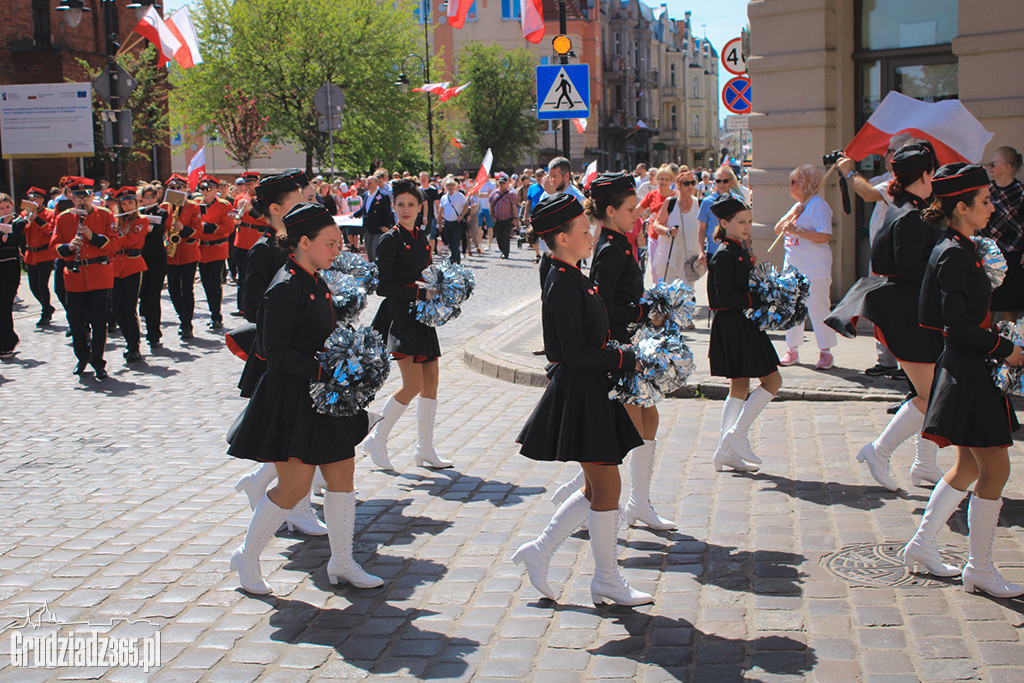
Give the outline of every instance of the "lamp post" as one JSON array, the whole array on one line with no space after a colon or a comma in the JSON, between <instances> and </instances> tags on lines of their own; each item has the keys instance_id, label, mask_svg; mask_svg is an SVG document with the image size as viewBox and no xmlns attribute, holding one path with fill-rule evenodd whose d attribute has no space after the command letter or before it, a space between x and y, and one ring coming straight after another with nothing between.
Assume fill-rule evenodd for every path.
<instances>
[{"instance_id":1,"label":"lamp post","mask_svg":"<svg viewBox=\"0 0 1024 683\"><path fill-rule=\"evenodd\" d=\"M424 84L430 82L430 62L429 29L431 23L430 0L423 0L420 8L421 18L424 28L424 39L425 53L423 59L419 55L411 54L406 56L401 63L399 76L395 83L402 93L408 93L411 84L405 72L405 65L408 59L415 58L420 61L423 75ZM429 93L424 93L427 104L427 118L429 153L430 173L433 177L434 171L433 137L432 116L432 104ZM441 8L446 4L442 3Z\"/></svg>"}]
</instances>

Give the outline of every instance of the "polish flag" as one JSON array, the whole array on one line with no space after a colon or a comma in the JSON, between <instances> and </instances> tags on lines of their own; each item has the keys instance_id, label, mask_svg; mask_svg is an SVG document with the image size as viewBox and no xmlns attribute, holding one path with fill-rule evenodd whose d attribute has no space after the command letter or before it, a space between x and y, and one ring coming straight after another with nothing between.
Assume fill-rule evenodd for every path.
<instances>
[{"instance_id":1,"label":"polish flag","mask_svg":"<svg viewBox=\"0 0 1024 683\"><path fill-rule=\"evenodd\" d=\"M191 191L195 191L200 179L204 176L206 171L205 156L205 146L202 146L196 153L189 162L188 169L188 183Z\"/></svg>"},{"instance_id":2,"label":"polish flag","mask_svg":"<svg viewBox=\"0 0 1024 683\"><path fill-rule=\"evenodd\" d=\"M137 25L134 31L145 37L156 46L160 54L158 66L162 67L175 57L182 44L169 27L161 18L155 7L151 5Z\"/></svg>"},{"instance_id":3,"label":"polish flag","mask_svg":"<svg viewBox=\"0 0 1024 683\"><path fill-rule=\"evenodd\" d=\"M450 82L441 82L437 83L428 83L418 88L413 88L411 92L421 92L439 94L443 92L450 84Z\"/></svg>"},{"instance_id":4,"label":"polish flag","mask_svg":"<svg viewBox=\"0 0 1024 683\"><path fill-rule=\"evenodd\" d=\"M457 87L447 87L439 94L439 102L443 103L447 101L462 92L471 83L467 83Z\"/></svg>"},{"instance_id":5,"label":"polish flag","mask_svg":"<svg viewBox=\"0 0 1024 683\"><path fill-rule=\"evenodd\" d=\"M203 62L199 49L197 34L186 9L183 7L170 16L165 23L182 45L174 54L174 58L181 67L187 69Z\"/></svg>"},{"instance_id":6,"label":"polish flag","mask_svg":"<svg viewBox=\"0 0 1024 683\"><path fill-rule=\"evenodd\" d=\"M584 188L589 188L590 183L598 176L597 165L597 161L595 160L588 165L584 172L583 181Z\"/></svg>"},{"instance_id":7,"label":"polish flag","mask_svg":"<svg viewBox=\"0 0 1024 683\"><path fill-rule=\"evenodd\" d=\"M454 29L462 29L468 14L473 4L474 0L449 0L447 4L447 21Z\"/></svg>"},{"instance_id":8,"label":"polish flag","mask_svg":"<svg viewBox=\"0 0 1024 683\"><path fill-rule=\"evenodd\" d=\"M461 149L465 146L462 140L456 136L452 136L450 143L458 149Z\"/></svg>"},{"instance_id":9,"label":"polish flag","mask_svg":"<svg viewBox=\"0 0 1024 683\"><path fill-rule=\"evenodd\" d=\"M489 147L479 169L472 187L467 193L467 195L475 195L479 190L487 181L489 177L493 159L492 151Z\"/></svg>"},{"instance_id":10,"label":"polish flag","mask_svg":"<svg viewBox=\"0 0 1024 683\"><path fill-rule=\"evenodd\" d=\"M647 129L649 128L647 124L642 120L638 119L636 123L636 129Z\"/></svg>"},{"instance_id":11,"label":"polish flag","mask_svg":"<svg viewBox=\"0 0 1024 683\"><path fill-rule=\"evenodd\" d=\"M985 146L993 137L958 100L947 100L929 104L891 90L872 115L846 148L846 156L859 161L869 154L884 154L891 137L900 133L907 133L917 138L929 140L934 147L939 164L966 162L977 163L981 161Z\"/></svg>"},{"instance_id":12,"label":"polish flag","mask_svg":"<svg viewBox=\"0 0 1024 683\"><path fill-rule=\"evenodd\" d=\"M520 0L521 20L523 36L528 41L532 43L538 43L544 38L545 28L542 9L542 0Z\"/></svg>"},{"instance_id":13,"label":"polish flag","mask_svg":"<svg viewBox=\"0 0 1024 683\"><path fill-rule=\"evenodd\" d=\"M588 119L584 118L579 118L575 119L571 119L576 129L579 134L583 134L587 127L588 123Z\"/></svg>"}]
</instances>

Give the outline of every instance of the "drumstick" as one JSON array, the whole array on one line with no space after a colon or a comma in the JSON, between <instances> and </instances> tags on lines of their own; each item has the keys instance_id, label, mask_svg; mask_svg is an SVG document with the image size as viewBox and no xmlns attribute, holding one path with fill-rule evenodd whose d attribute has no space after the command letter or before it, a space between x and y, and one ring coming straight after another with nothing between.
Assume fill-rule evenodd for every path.
<instances>
[{"instance_id":1,"label":"drumstick","mask_svg":"<svg viewBox=\"0 0 1024 683\"><path fill-rule=\"evenodd\" d=\"M833 164L826 173L814 191L808 198L808 200L817 194L825 184L825 183L831 175L837 168L837 164ZM783 237L786 233L786 230L781 231L766 252L770 253ZM792 213L793 209L792 209L787 214ZM791 221L797 219L795 217L791 219Z\"/></svg>"}]
</instances>

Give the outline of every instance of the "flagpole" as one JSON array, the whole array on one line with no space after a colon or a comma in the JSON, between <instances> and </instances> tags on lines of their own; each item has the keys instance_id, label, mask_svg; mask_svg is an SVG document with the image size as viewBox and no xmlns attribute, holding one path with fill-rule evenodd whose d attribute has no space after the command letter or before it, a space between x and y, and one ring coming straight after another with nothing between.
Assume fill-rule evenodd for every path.
<instances>
[{"instance_id":1,"label":"flagpole","mask_svg":"<svg viewBox=\"0 0 1024 683\"><path fill-rule=\"evenodd\" d=\"M570 134L569 127L565 125L566 121L562 120L562 138L563 156L571 161ZM558 4L559 8L559 31L562 36L567 35L566 0L559 0ZM568 54L559 54L559 64L568 65Z\"/></svg>"}]
</instances>

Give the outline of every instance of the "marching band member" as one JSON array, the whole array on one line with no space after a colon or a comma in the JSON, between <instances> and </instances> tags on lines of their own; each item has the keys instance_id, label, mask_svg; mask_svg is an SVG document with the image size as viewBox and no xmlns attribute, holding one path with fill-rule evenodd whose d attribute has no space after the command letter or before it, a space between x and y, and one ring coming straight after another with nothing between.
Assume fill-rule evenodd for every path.
<instances>
[{"instance_id":1,"label":"marching band member","mask_svg":"<svg viewBox=\"0 0 1024 683\"><path fill-rule=\"evenodd\" d=\"M125 359L127 363L139 362L143 359L140 350L140 325L137 311L142 272L146 271L146 264L142 256L142 250L147 236L152 229L148 219L138 213L137 189L126 185L113 194L119 205L119 214L116 218L116 229L118 237L118 250L113 261L112 307L126 343Z\"/></svg>"},{"instance_id":2,"label":"marching band member","mask_svg":"<svg viewBox=\"0 0 1024 683\"><path fill-rule=\"evenodd\" d=\"M542 307L544 346L552 367L548 386L517 438L522 454L533 460L579 462L585 474L586 486L565 498L539 537L519 547L510 559L526 565L532 585L548 599L556 600L558 594L547 584L547 569L554 550L587 519L596 572L590 586L594 604L610 601L617 604L638 605L653 602L652 596L632 588L619 574L616 555L619 521L620 477L618 467L626 453L644 444L623 406L608 397L607 372L639 366L632 351L606 348L610 320L596 287L574 264L591 256L594 240L582 206L574 196L560 193L540 201L531 214L532 229L553 251L552 266L546 279Z\"/></svg>"},{"instance_id":3,"label":"marching band member","mask_svg":"<svg viewBox=\"0 0 1024 683\"><path fill-rule=\"evenodd\" d=\"M34 203L37 208L32 211L24 212L25 224L25 251L24 260L31 292L41 306L41 316L35 327L44 327L50 324L55 308L51 305L50 292L50 277L54 267L55 251L49 246L54 224L54 212L45 207L47 192L33 185L26 193L25 200Z\"/></svg>"},{"instance_id":4,"label":"marching band member","mask_svg":"<svg viewBox=\"0 0 1024 683\"><path fill-rule=\"evenodd\" d=\"M167 274L167 283L171 300L179 319L179 335L184 341L193 338L193 319L195 302L194 291L195 276L200 256L198 236L201 230L200 206L186 199L184 205L179 208L166 203L163 206L171 216L177 216L176 220L170 222L165 237L168 243ZM168 190L188 193L188 179L179 174L174 174L166 184ZM176 247L172 246L175 233L180 239Z\"/></svg>"},{"instance_id":5,"label":"marching band member","mask_svg":"<svg viewBox=\"0 0 1024 683\"><path fill-rule=\"evenodd\" d=\"M63 212L57 219L51 242L59 257L65 262L64 277L69 323L77 363L73 374L82 375L89 363L94 368L96 380L108 377L103 356L106 340L110 290L113 286L113 270L109 259L117 249L117 240L112 213L103 208L94 206L90 189L94 181L86 178L74 178L69 186L75 208Z\"/></svg>"},{"instance_id":6,"label":"marching band member","mask_svg":"<svg viewBox=\"0 0 1024 683\"><path fill-rule=\"evenodd\" d=\"M290 254L259 303L259 334L269 365L252 398L229 437L229 455L275 464L279 482L259 499L243 543L232 555L231 568L238 572L242 588L253 595L273 592L262 576L258 556L284 520L288 510L308 496L315 469L320 468L327 485L323 500L332 555L325 571L332 585L343 579L360 589L381 586L384 580L365 572L352 556L355 515L354 466L355 447L367 433L368 418L365 410L352 417L333 417L318 413L311 403L309 381L318 379L322 370L315 356L336 326L330 290L316 271L329 267L341 250L342 234L327 211L317 203L296 205L284 218L286 233L282 240Z\"/></svg>"},{"instance_id":7,"label":"marching band member","mask_svg":"<svg viewBox=\"0 0 1024 683\"><path fill-rule=\"evenodd\" d=\"M758 306L757 295L750 292L749 275L754 266L754 258L743 245L750 235L752 215L748 206L729 192L716 197L710 208L718 223L712 238L720 244L709 264L708 288L709 306L715 312L711 329L709 356L711 375L730 378L730 392L722 408L720 439L713 458L714 470L721 471L726 467L739 471L755 471L762 461L751 449L747 435L755 419L781 388L782 379L777 369L779 359L769 338L743 311ZM760 378L760 386L750 393L750 378Z\"/></svg>"},{"instance_id":8,"label":"marching band member","mask_svg":"<svg viewBox=\"0 0 1024 683\"><path fill-rule=\"evenodd\" d=\"M918 304L921 286L932 248L940 237L940 229L924 222L921 213L927 206L936 159L930 142L905 145L893 155L892 164L895 177L890 186L890 193L894 198L872 247L871 266L873 272L887 278L883 285L865 294L860 309L861 315L874 323L876 336L896 358L918 394L903 405L875 441L864 446L857 455L858 460L867 464L873 478L885 488L896 492L900 487L890 474L889 462L891 455L902 442L916 435L915 459L910 472L912 484L935 483L943 476L936 462L936 447L920 436L936 361L941 353L943 344L941 332L918 325Z\"/></svg>"},{"instance_id":9,"label":"marching band member","mask_svg":"<svg viewBox=\"0 0 1024 683\"><path fill-rule=\"evenodd\" d=\"M21 272L21 264L20 249L24 235L25 221L19 219L14 207L14 201L9 195L0 193L0 359L13 357L19 339L14 329L13 312L14 301L20 284Z\"/></svg>"},{"instance_id":10,"label":"marching band member","mask_svg":"<svg viewBox=\"0 0 1024 683\"><path fill-rule=\"evenodd\" d=\"M454 466L452 462L439 456L433 447L433 434L437 408L438 362L441 353L436 330L418 321L415 316L415 302L422 298L430 299L434 293L416 286L421 273L432 262L432 253L425 231L415 226L425 197L413 180L396 182L393 189L398 225L381 236L376 245L376 260L379 276L377 293L385 298L373 320L373 326L383 337L401 372L402 386L386 400L382 417L362 446L376 465L387 470L394 469L387 451L387 436L414 397L418 396L417 409L418 436L414 459L415 465L434 468L448 468Z\"/></svg>"},{"instance_id":11,"label":"marching band member","mask_svg":"<svg viewBox=\"0 0 1024 683\"><path fill-rule=\"evenodd\" d=\"M1024 595L1024 587L1004 581L992 561L992 548L1002 502L1001 495L1011 469L1007 450L1012 444L1012 432L1020 428L1012 407L991 379L988 359L1000 359L1013 366L1024 364L1024 350L991 331L989 308L992 288L971 237L986 226L992 211L987 173L982 166L956 163L939 168L932 181L934 203L922 215L930 223L949 222L943 237L932 250L922 279L919 309L921 326L943 331L943 349L939 357L923 427L924 436L941 446L956 445L956 464L936 483L916 534L904 549L904 560L909 569L919 564L935 575L949 577L962 574L964 591L980 589L993 597L1006 598ZM970 557L964 568L944 564L935 546L936 536L974 483L968 511Z\"/></svg>"},{"instance_id":12,"label":"marching band member","mask_svg":"<svg viewBox=\"0 0 1024 683\"><path fill-rule=\"evenodd\" d=\"M230 216L231 206L228 202L218 197L219 184L216 178L206 175L198 184L202 197L200 221L202 229L199 235L200 259L198 269L211 317L209 328L216 331L224 326L221 310L223 273L229 250L229 242L235 230L235 222Z\"/></svg>"},{"instance_id":13,"label":"marching band member","mask_svg":"<svg viewBox=\"0 0 1024 683\"><path fill-rule=\"evenodd\" d=\"M151 229L147 234L142 250L142 257L146 264L146 269L141 276L140 299L140 313L146 324L146 338L151 350L160 348L162 334L161 330L162 310L161 297L166 277L167 267L167 253L164 241L169 215L167 211L159 205L159 187L155 183L141 187L141 205L140 214L146 217L150 223Z\"/></svg>"},{"instance_id":14,"label":"marching band member","mask_svg":"<svg viewBox=\"0 0 1024 683\"><path fill-rule=\"evenodd\" d=\"M243 181L240 192L236 193L233 206L237 221L237 228L232 246L237 272L237 296L236 305L238 310L231 315L244 316L242 288L246 277L247 259L249 250L269 228L269 224L260 212L253 210L252 202L257 184L260 178L258 173L246 170L238 179ZM254 312L247 318L251 321L256 316Z\"/></svg>"}]
</instances>

